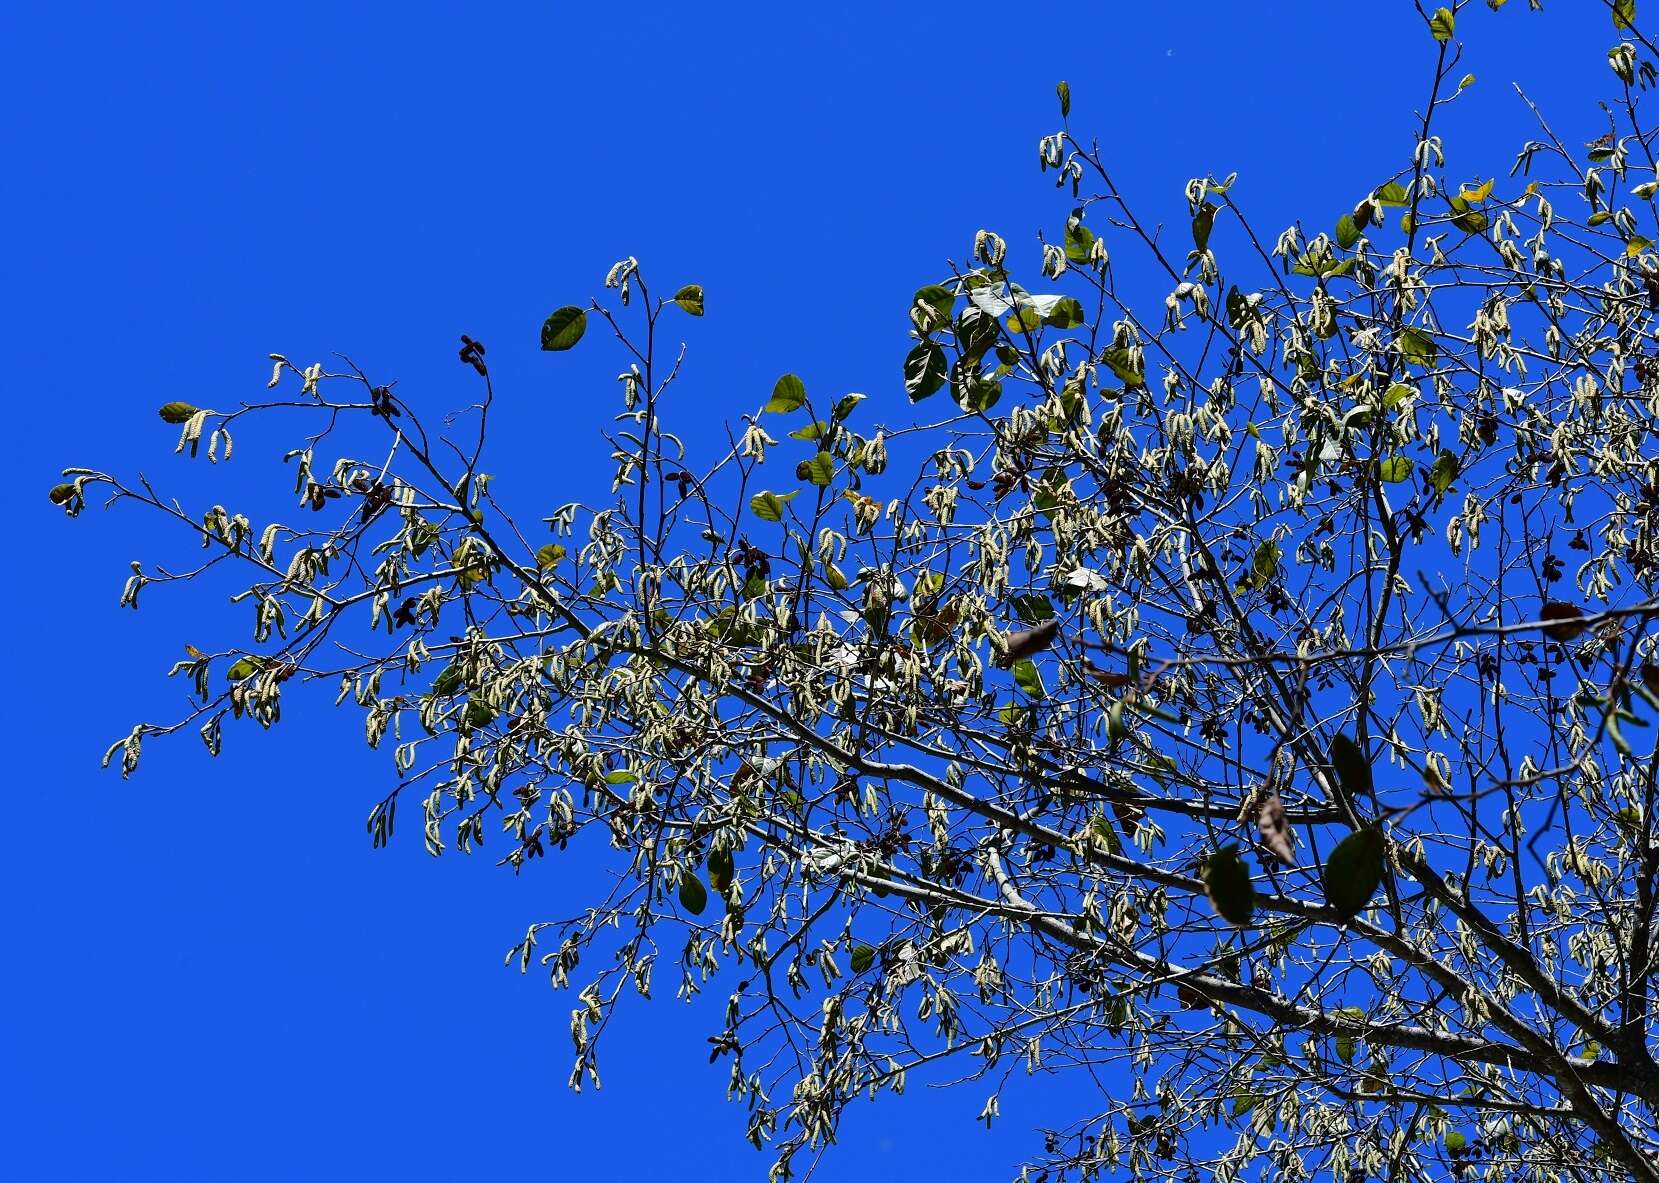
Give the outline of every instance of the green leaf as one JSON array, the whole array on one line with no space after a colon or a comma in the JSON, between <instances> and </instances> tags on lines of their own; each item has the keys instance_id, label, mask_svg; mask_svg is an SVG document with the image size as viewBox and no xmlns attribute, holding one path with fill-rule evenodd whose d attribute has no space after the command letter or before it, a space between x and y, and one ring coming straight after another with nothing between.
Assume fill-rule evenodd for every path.
<instances>
[{"instance_id":1,"label":"green leaf","mask_svg":"<svg viewBox=\"0 0 1659 1183\"><path fill-rule=\"evenodd\" d=\"M488 725L496 716L495 712L487 705L481 701L474 700L469 703L464 718L467 727L474 728Z\"/></svg>"},{"instance_id":2,"label":"green leaf","mask_svg":"<svg viewBox=\"0 0 1659 1183\"><path fill-rule=\"evenodd\" d=\"M1064 248L1067 259L1074 263L1087 263L1091 257L1095 236L1081 221L1074 217L1067 225L1064 236Z\"/></svg>"},{"instance_id":3,"label":"green leaf","mask_svg":"<svg viewBox=\"0 0 1659 1183\"><path fill-rule=\"evenodd\" d=\"M536 553L536 562L538 570L547 570L557 565L565 556L567 552L563 545L555 543L550 543L540 547Z\"/></svg>"},{"instance_id":4,"label":"green leaf","mask_svg":"<svg viewBox=\"0 0 1659 1183\"><path fill-rule=\"evenodd\" d=\"M1005 327L1010 334L1030 333L1043 324L1044 319L1036 309L1029 305L1025 305L1012 312L1004 322Z\"/></svg>"},{"instance_id":5,"label":"green leaf","mask_svg":"<svg viewBox=\"0 0 1659 1183\"><path fill-rule=\"evenodd\" d=\"M636 782L637 777L632 771L625 769L617 769L609 772L605 775L604 779L607 784L614 785L631 784Z\"/></svg>"},{"instance_id":6,"label":"green leaf","mask_svg":"<svg viewBox=\"0 0 1659 1183\"><path fill-rule=\"evenodd\" d=\"M1451 1154L1457 1154L1463 1151L1467 1144L1467 1138L1463 1133L1457 1130L1448 1130L1444 1137L1444 1145L1447 1152Z\"/></svg>"},{"instance_id":7,"label":"green leaf","mask_svg":"<svg viewBox=\"0 0 1659 1183\"><path fill-rule=\"evenodd\" d=\"M1041 321L1052 327L1063 329L1078 327L1085 323L1086 315L1082 304L1074 297L1067 296L1061 298Z\"/></svg>"},{"instance_id":8,"label":"green leaf","mask_svg":"<svg viewBox=\"0 0 1659 1183\"><path fill-rule=\"evenodd\" d=\"M672 302L691 315L699 317L704 316L704 294L702 286L698 284L689 284L684 286L675 293Z\"/></svg>"},{"instance_id":9,"label":"green leaf","mask_svg":"<svg viewBox=\"0 0 1659 1183\"><path fill-rule=\"evenodd\" d=\"M1382 404L1385 409L1392 409L1400 403L1417 392L1416 388L1406 383L1394 383L1388 388L1383 397Z\"/></svg>"},{"instance_id":10,"label":"green leaf","mask_svg":"<svg viewBox=\"0 0 1659 1183\"><path fill-rule=\"evenodd\" d=\"M1489 217L1482 211L1473 207L1475 203L1466 195L1455 195L1448 199L1453 212L1453 224L1466 232L1476 234L1483 232L1489 224Z\"/></svg>"},{"instance_id":11,"label":"green leaf","mask_svg":"<svg viewBox=\"0 0 1659 1183\"><path fill-rule=\"evenodd\" d=\"M186 422L197 413L198 408L187 402L179 401L173 401L165 404L159 408L159 416L165 422L172 424L182 424Z\"/></svg>"},{"instance_id":12,"label":"green leaf","mask_svg":"<svg viewBox=\"0 0 1659 1183\"><path fill-rule=\"evenodd\" d=\"M800 378L793 374L785 374L777 380L770 399L762 409L763 412L788 413L795 411L805 404L807 400L804 384Z\"/></svg>"},{"instance_id":13,"label":"green leaf","mask_svg":"<svg viewBox=\"0 0 1659 1183\"><path fill-rule=\"evenodd\" d=\"M959 403L964 410L971 412L982 412L991 408L999 401L1002 391L1001 381L976 375L961 384L956 391Z\"/></svg>"},{"instance_id":14,"label":"green leaf","mask_svg":"<svg viewBox=\"0 0 1659 1183\"><path fill-rule=\"evenodd\" d=\"M1436 362L1438 346L1432 338L1420 330L1409 328L1402 331L1396 341L1402 357L1407 363L1424 368L1432 367Z\"/></svg>"},{"instance_id":15,"label":"green leaf","mask_svg":"<svg viewBox=\"0 0 1659 1183\"><path fill-rule=\"evenodd\" d=\"M488 579L494 571L490 555L480 552L470 556L464 564L457 569L457 581L464 587L472 587Z\"/></svg>"},{"instance_id":16,"label":"green leaf","mask_svg":"<svg viewBox=\"0 0 1659 1183\"><path fill-rule=\"evenodd\" d=\"M1381 833L1372 827L1355 831L1342 840L1330 854L1323 871L1323 884L1326 901L1346 920L1350 920L1366 907L1380 885L1383 873L1384 843Z\"/></svg>"},{"instance_id":17,"label":"green leaf","mask_svg":"<svg viewBox=\"0 0 1659 1183\"><path fill-rule=\"evenodd\" d=\"M1103 357L1118 379L1131 389L1144 387L1144 372L1135 361L1132 353L1128 347L1119 347L1106 350Z\"/></svg>"},{"instance_id":18,"label":"green leaf","mask_svg":"<svg viewBox=\"0 0 1659 1183\"><path fill-rule=\"evenodd\" d=\"M1405 187L1399 181L1390 181L1376 191L1374 196L1377 203L1385 207L1403 208L1410 205L1410 196Z\"/></svg>"},{"instance_id":19,"label":"green leaf","mask_svg":"<svg viewBox=\"0 0 1659 1183\"><path fill-rule=\"evenodd\" d=\"M877 950L868 944L860 943L853 946L851 954L851 967L854 973L862 974L870 969L874 962Z\"/></svg>"},{"instance_id":20,"label":"green leaf","mask_svg":"<svg viewBox=\"0 0 1659 1183\"><path fill-rule=\"evenodd\" d=\"M933 343L924 343L911 350L904 362L904 386L912 402L918 401L931 395L942 387L948 374L948 362L943 348Z\"/></svg>"},{"instance_id":21,"label":"green leaf","mask_svg":"<svg viewBox=\"0 0 1659 1183\"><path fill-rule=\"evenodd\" d=\"M244 656L234 663L226 672L227 681L240 681L250 677L257 673L264 664L262 659L251 656Z\"/></svg>"},{"instance_id":22,"label":"green leaf","mask_svg":"<svg viewBox=\"0 0 1659 1183\"><path fill-rule=\"evenodd\" d=\"M441 535L441 528L435 524L422 520L416 522L409 530L409 550L414 557L419 558Z\"/></svg>"},{"instance_id":23,"label":"green leaf","mask_svg":"<svg viewBox=\"0 0 1659 1183\"><path fill-rule=\"evenodd\" d=\"M822 438L829 428L822 420L815 420L789 433L789 438L809 442L816 441Z\"/></svg>"},{"instance_id":24,"label":"green leaf","mask_svg":"<svg viewBox=\"0 0 1659 1183\"><path fill-rule=\"evenodd\" d=\"M1107 719L1107 731L1108 737L1114 744L1129 738L1131 732L1123 720L1124 704L1121 699L1113 702L1108 710Z\"/></svg>"},{"instance_id":25,"label":"green leaf","mask_svg":"<svg viewBox=\"0 0 1659 1183\"><path fill-rule=\"evenodd\" d=\"M750 499L750 510L762 520L770 522L781 522L783 513L783 505L798 495L798 489L781 495L768 491L759 492Z\"/></svg>"},{"instance_id":26,"label":"green leaf","mask_svg":"<svg viewBox=\"0 0 1659 1183\"><path fill-rule=\"evenodd\" d=\"M1358 1044L1356 1037L1348 1034L1338 1035L1336 1042L1336 1049L1338 1057L1344 1064L1351 1064Z\"/></svg>"},{"instance_id":27,"label":"green leaf","mask_svg":"<svg viewBox=\"0 0 1659 1183\"><path fill-rule=\"evenodd\" d=\"M1611 13L1614 27L1620 30L1628 29L1633 27L1636 19L1636 0L1613 0Z\"/></svg>"},{"instance_id":28,"label":"green leaf","mask_svg":"<svg viewBox=\"0 0 1659 1183\"><path fill-rule=\"evenodd\" d=\"M978 360L999 341L999 315L1008 307L1005 301L1000 304L993 302L988 305L996 311L990 311L976 303L969 303L956 318L953 328L961 355L965 359ZM1000 300L995 288L987 282L975 290L991 289L991 301Z\"/></svg>"},{"instance_id":29,"label":"green leaf","mask_svg":"<svg viewBox=\"0 0 1659 1183\"><path fill-rule=\"evenodd\" d=\"M1356 262L1353 258L1340 260L1328 251L1303 253L1292 267L1291 274L1321 278L1346 278L1352 275Z\"/></svg>"},{"instance_id":30,"label":"green leaf","mask_svg":"<svg viewBox=\"0 0 1659 1183\"><path fill-rule=\"evenodd\" d=\"M849 393L836 402L832 411L832 421L838 423L844 422L852 414L858 403L868 397L861 393Z\"/></svg>"},{"instance_id":31,"label":"green leaf","mask_svg":"<svg viewBox=\"0 0 1659 1183\"><path fill-rule=\"evenodd\" d=\"M462 677L460 669L457 665L452 664L439 673L433 682L430 691L433 695L442 697L452 695L458 692L462 686Z\"/></svg>"},{"instance_id":32,"label":"green leaf","mask_svg":"<svg viewBox=\"0 0 1659 1183\"><path fill-rule=\"evenodd\" d=\"M724 896L732 885L734 874L734 861L730 849L718 848L710 852L707 863L710 886L717 892Z\"/></svg>"},{"instance_id":33,"label":"green leaf","mask_svg":"<svg viewBox=\"0 0 1659 1183\"><path fill-rule=\"evenodd\" d=\"M1408 458L1400 455L1392 455L1379 463L1379 477L1384 483L1397 484L1409 480L1413 471L1413 464Z\"/></svg>"},{"instance_id":34,"label":"green leaf","mask_svg":"<svg viewBox=\"0 0 1659 1183\"><path fill-rule=\"evenodd\" d=\"M1016 684L1021 690L1034 699L1042 699L1045 695L1045 688L1040 673L1031 659L1023 659L1013 665L1011 672Z\"/></svg>"},{"instance_id":35,"label":"green leaf","mask_svg":"<svg viewBox=\"0 0 1659 1183\"><path fill-rule=\"evenodd\" d=\"M561 351L570 349L583 337L586 327L586 312L577 306L565 306L558 309L547 318L541 330L541 348L545 351Z\"/></svg>"},{"instance_id":36,"label":"green leaf","mask_svg":"<svg viewBox=\"0 0 1659 1183\"><path fill-rule=\"evenodd\" d=\"M1356 244L1362 234L1352 214L1344 214L1337 221L1335 234L1338 245L1343 249L1350 249Z\"/></svg>"},{"instance_id":37,"label":"green leaf","mask_svg":"<svg viewBox=\"0 0 1659 1183\"><path fill-rule=\"evenodd\" d=\"M1093 834L1106 849L1109 854L1120 855L1123 849L1121 841L1115 829L1104 815L1098 814L1093 817L1090 824Z\"/></svg>"},{"instance_id":38,"label":"green leaf","mask_svg":"<svg viewBox=\"0 0 1659 1183\"><path fill-rule=\"evenodd\" d=\"M1437 9L1430 19L1429 26L1434 39L1442 43L1449 42L1455 34L1455 17L1450 8L1442 7Z\"/></svg>"},{"instance_id":39,"label":"green leaf","mask_svg":"<svg viewBox=\"0 0 1659 1183\"><path fill-rule=\"evenodd\" d=\"M1071 90L1068 82L1063 80L1056 84L1056 92L1058 97L1062 119L1068 119L1071 107Z\"/></svg>"},{"instance_id":40,"label":"green leaf","mask_svg":"<svg viewBox=\"0 0 1659 1183\"><path fill-rule=\"evenodd\" d=\"M1239 1118L1247 1115L1264 1099L1260 1093L1251 1091L1240 1091L1233 1094L1231 1100L1231 1117Z\"/></svg>"},{"instance_id":41,"label":"green leaf","mask_svg":"<svg viewBox=\"0 0 1659 1183\"><path fill-rule=\"evenodd\" d=\"M1342 788L1351 796L1374 794L1371 766L1369 761L1357 743L1344 733L1338 733L1331 741L1329 759L1339 778Z\"/></svg>"},{"instance_id":42,"label":"green leaf","mask_svg":"<svg viewBox=\"0 0 1659 1183\"><path fill-rule=\"evenodd\" d=\"M1035 625L1056 618L1057 614L1051 600L1047 596L1040 593L1024 593L1013 597L1012 606L1020 621L1027 625Z\"/></svg>"},{"instance_id":43,"label":"green leaf","mask_svg":"<svg viewBox=\"0 0 1659 1183\"><path fill-rule=\"evenodd\" d=\"M1255 894L1248 870L1238 854L1237 845L1230 845L1211 854L1205 862L1202 877L1207 895L1217 914L1230 923L1239 926L1248 924L1253 914Z\"/></svg>"},{"instance_id":44,"label":"green leaf","mask_svg":"<svg viewBox=\"0 0 1659 1183\"><path fill-rule=\"evenodd\" d=\"M809 481L814 485L821 488L829 486L833 480L834 472L833 456L826 452L819 452L809 461L804 462L798 467L797 475ZM806 472L800 472L804 468Z\"/></svg>"},{"instance_id":45,"label":"green leaf","mask_svg":"<svg viewBox=\"0 0 1659 1183\"><path fill-rule=\"evenodd\" d=\"M685 910L694 915L701 915L707 904L707 892L702 882L694 874L682 873L679 888L679 901Z\"/></svg>"},{"instance_id":46,"label":"green leaf","mask_svg":"<svg viewBox=\"0 0 1659 1183\"><path fill-rule=\"evenodd\" d=\"M1192 235L1196 250L1203 251L1207 249L1217 208L1214 204L1206 201L1202 203L1192 219Z\"/></svg>"},{"instance_id":47,"label":"green leaf","mask_svg":"<svg viewBox=\"0 0 1659 1183\"><path fill-rule=\"evenodd\" d=\"M1428 473L1429 485L1439 493L1445 493L1457 479L1460 471L1460 464L1455 454L1443 449Z\"/></svg>"},{"instance_id":48,"label":"green leaf","mask_svg":"<svg viewBox=\"0 0 1659 1183\"><path fill-rule=\"evenodd\" d=\"M1278 574L1282 550L1274 541L1268 540L1259 545L1252 559L1251 574L1252 586L1263 587Z\"/></svg>"},{"instance_id":49,"label":"green leaf","mask_svg":"<svg viewBox=\"0 0 1659 1183\"><path fill-rule=\"evenodd\" d=\"M1472 73L1467 73L1460 79L1457 89L1461 91L1473 85L1476 81L1476 76Z\"/></svg>"},{"instance_id":50,"label":"green leaf","mask_svg":"<svg viewBox=\"0 0 1659 1183\"><path fill-rule=\"evenodd\" d=\"M922 325L923 329L938 325L948 324L951 320L955 297L951 291L942 285L928 285L918 289L913 298L912 307L923 306Z\"/></svg>"}]
</instances>

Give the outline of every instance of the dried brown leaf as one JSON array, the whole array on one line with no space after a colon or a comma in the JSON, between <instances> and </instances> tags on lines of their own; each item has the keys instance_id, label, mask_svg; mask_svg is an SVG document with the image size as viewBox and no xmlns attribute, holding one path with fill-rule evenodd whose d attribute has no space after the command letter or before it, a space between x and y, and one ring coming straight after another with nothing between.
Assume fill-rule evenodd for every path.
<instances>
[{"instance_id":1,"label":"dried brown leaf","mask_svg":"<svg viewBox=\"0 0 1659 1183\"><path fill-rule=\"evenodd\" d=\"M1096 682L1107 689L1119 689L1134 685L1134 679L1125 673L1105 670L1097 666L1092 662L1085 662L1088 675Z\"/></svg>"},{"instance_id":2,"label":"dried brown leaf","mask_svg":"<svg viewBox=\"0 0 1659 1183\"><path fill-rule=\"evenodd\" d=\"M1004 651L995 664L1000 668L1006 668L1047 648L1055 639L1059 623L1057 619L1051 619L1036 625L1030 629L1014 632L1007 637Z\"/></svg>"},{"instance_id":3,"label":"dried brown leaf","mask_svg":"<svg viewBox=\"0 0 1659 1183\"><path fill-rule=\"evenodd\" d=\"M1263 800L1258 811L1257 822L1263 844L1285 864L1291 866L1295 865L1292 831L1279 794L1275 791L1269 793Z\"/></svg>"}]
</instances>

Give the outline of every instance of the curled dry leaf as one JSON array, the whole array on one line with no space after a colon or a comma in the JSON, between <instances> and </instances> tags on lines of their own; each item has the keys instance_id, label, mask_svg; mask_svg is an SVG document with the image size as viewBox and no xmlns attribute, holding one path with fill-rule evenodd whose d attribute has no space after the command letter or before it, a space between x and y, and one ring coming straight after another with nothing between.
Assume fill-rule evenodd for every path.
<instances>
[{"instance_id":1,"label":"curled dry leaf","mask_svg":"<svg viewBox=\"0 0 1659 1183\"><path fill-rule=\"evenodd\" d=\"M1291 829L1279 794L1274 790L1264 798L1258 810L1257 823L1263 843L1287 866L1295 865L1293 849L1294 845Z\"/></svg>"},{"instance_id":2,"label":"curled dry leaf","mask_svg":"<svg viewBox=\"0 0 1659 1183\"><path fill-rule=\"evenodd\" d=\"M1137 833L1140 821L1144 814L1144 810L1127 802L1112 800L1111 805L1112 811L1120 826L1132 837Z\"/></svg>"},{"instance_id":3,"label":"curled dry leaf","mask_svg":"<svg viewBox=\"0 0 1659 1183\"><path fill-rule=\"evenodd\" d=\"M1007 668L1049 647L1058 632L1058 619L1049 619L1027 630L1016 631L1007 637L1004 651L995 662L999 668Z\"/></svg>"},{"instance_id":4,"label":"curled dry leaf","mask_svg":"<svg viewBox=\"0 0 1659 1183\"><path fill-rule=\"evenodd\" d=\"M1135 685L1135 680L1125 673L1105 670L1096 665L1091 661L1085 660L1086 672L1096 682L1107 689L1120 689Z\"/></svg>"}]
</instances>

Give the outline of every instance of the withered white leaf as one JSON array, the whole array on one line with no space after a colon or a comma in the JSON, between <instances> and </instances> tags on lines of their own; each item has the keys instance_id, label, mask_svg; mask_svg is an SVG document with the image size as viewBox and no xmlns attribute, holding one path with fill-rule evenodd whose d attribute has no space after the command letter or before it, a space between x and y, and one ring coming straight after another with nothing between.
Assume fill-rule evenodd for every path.
<instances>
[{"instance_id":1,"label":"withered white leaf","mask_svg":"<svg viewBox=\"0 0 1659 1183\"><path fill-rule=\"evenodd\" d=\"M1057 633L1059 623L1057 619L1050 619L1036 625L1030 629L1014 632L1007 637L1004 652L996 661L998 668L1006 668L1047 648L1053 641Z\"/></svg>"},{"instance_id":2,"label":"withered white leaf","mask_svg":"<svg viewBox=\"0 0 1659 1183\"><path fill-rule=\"evenodd\" d=\"M1275 791L1268 794L1261 803L1257 817L1257 822L1263 843L1286 865L1294 865L1292 832L1279 794Z\"/></svg>"}]
</instances>

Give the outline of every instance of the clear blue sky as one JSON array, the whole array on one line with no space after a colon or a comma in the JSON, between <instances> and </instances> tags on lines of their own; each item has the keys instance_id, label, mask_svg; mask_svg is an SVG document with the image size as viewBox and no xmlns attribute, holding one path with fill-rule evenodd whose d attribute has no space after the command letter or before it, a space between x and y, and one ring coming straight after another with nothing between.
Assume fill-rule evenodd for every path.
<instances>
[{"instance_id":1,"label":"clear blue sky","mask_svg":"<svg viewBox=\"0 0 1659 1183\"><path fill-rule=\"evenodd\" d=\"M461 331L486 341L502 404L503 447L490 468L545 506L604 492L610 472L594 432L614 411L616 358L599 348L554 358L537 351L537 326L556 305L585 302L618 256L637 255L658 285L704 284L709 316L684 325L692 349L681 399L705 427L758 405L779 373L796 370L815 392L868 392L871 421L908 416L899 377L909 296L989 225L1027 253L1033 232L1061 226L1069 205L1036 170L1036 139L1058 127L1053 83L1071 80L1074 130L1097 133L1145 216L1181 225L1186 177L1240 171L1239 197L1273 234L1298 215L1322 229L1405 161L1433 50L1409 3L1102 4L1070 10L999 2L938 5L543 4L446 11L427 5L24 5L6 15L6 391L14 433L8 485L25 532L10 550L12 781L3 867L7 956L0 980L0 1172L15 1179L469 1177L512 1170L595 1178L764 1177L707 1054L708 1017L661 996L610 1043L602 1093L569 1095L568 998L501 965L525 925L578 907L585 856L547 860L518 880L486 857L427 859L414 832L372 851L362 821L389 781L389 761L362 750L360 717L317 694L292 700L276 735L235 729L215 763L193 738L153 744L131 782L97 770L98 755L137 719L167 715L183 691L162 677L187 641L214 648L245 637L246 613L210 595L149 595L137 616L115 608L130 559L186 560L178 540L131 511L65 522L43 496L64 463L143 471L196 506L284 492L277 457L249 443L211 475L177 456L153 408L173 398L220 406L260 393L273 349L305 362L343 350L426 408L459 405L471 392L454 352ZM1508 79L1522 79L1568 140L1594 139L1610 25L1586 3L1535 16L1518 0L1499 15L1474 5L1460 27L1477 81L1446 126L1454 175L1501 172L1530 130ZM928 1092L856 1111L822 1177L873 1179L922 1165L962 1180L1005 1179L1036 1125L1087 1086L1065 1079L1011 1090L994 1132L973 1122L986 1091Z\"/></svg>"}]
</instances>

